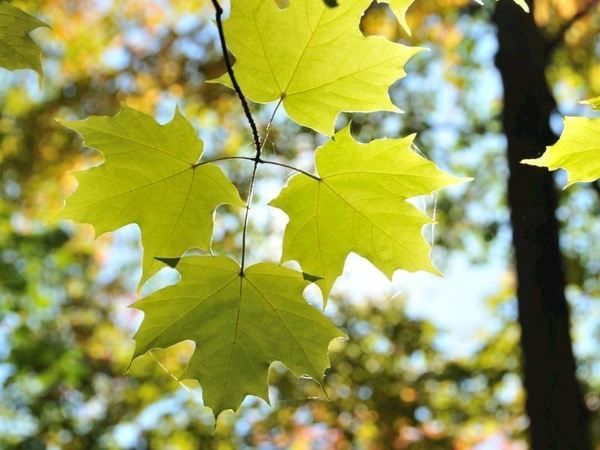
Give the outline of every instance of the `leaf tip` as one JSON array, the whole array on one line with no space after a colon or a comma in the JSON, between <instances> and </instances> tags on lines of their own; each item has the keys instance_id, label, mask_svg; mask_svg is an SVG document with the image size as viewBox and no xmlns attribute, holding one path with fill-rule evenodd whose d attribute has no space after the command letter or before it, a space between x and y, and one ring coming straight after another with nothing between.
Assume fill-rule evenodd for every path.
<instances>
[{"instance_id":1,"label":"leaf tip","mask_svg":"<svg viewBox=\"0 0 600 450\"><path fill-rule=\"evenodd\" d=\"M541 161L541 156L540 158L522 159L520 162L521 164L528 165L532 166L543 167L543 165Z\"/></svg>"},{"instance_id":2,"label":"leaf tip","mask_svg":"<svg viewBox=\"0 0 600 450\"><path fill-rule=\"evenodd\" d=\"M416 47L411 47L409 48L413 49L413 55L415 55L422 52L431 52L432 50L431 48L422 46L414 46Z\"/></svg>"},{"instance_id":3,"label":"leaf tip","mask_svg":"<svg viewBox=\"0 0 600 450\"><path fill-rule=\"evenodd\" d=\"M475 178L473 177L453 177L454 181L453 185L454 184L460 184L469 183L473 181L474 181Z\"/></svg>"}]
</instances>

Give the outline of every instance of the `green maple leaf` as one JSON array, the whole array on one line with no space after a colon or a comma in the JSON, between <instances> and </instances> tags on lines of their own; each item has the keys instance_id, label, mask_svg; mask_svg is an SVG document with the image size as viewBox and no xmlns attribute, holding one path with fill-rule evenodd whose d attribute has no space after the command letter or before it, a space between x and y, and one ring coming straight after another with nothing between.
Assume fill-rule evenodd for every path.
<instances>
[{"instance_id":1,"label":"green maple leaf","mask_svg":"<svg viewBox=\"0 0 600 450\"><path fill-rule=\"evenodd\" d=\"M10 70L25 69L33 69L39 74L40 80L43 75L41 60L41 51L28 34L37 28L47 26L46 24L33 17L8 3L0 2L0 66Z\"/></svg>"},{"instance_id":2,"label":"green maple leaf","mask_svg":"<svg viewBox=\"0 0 600 450\"><path fill-rule=\"evenodd\" d=\"M412 150L413 136L402 139L384 139L362 144L354 141L348 127L336 134L332 140L316 151L315 164L320 181L300 174L291 178L288 184L271 205L281 209L290 217L284 236L282 260L296 260L304 270L324 278L316 282L322 289L325 302L336 278L342 273L345 259L351 251L368 259L388 276L399 268L411 271L424 270L437 273L429 258L430 247L422 236L422 227L432 222L425 214L405 200L409 198L430 193L444 187L464 181L440 171L435 165Z\"/></svg>"},{"instance_id":3,"label":"green maple leaf","mask_svg":"<svg viewBox=\"0 0 600 450\"><path fill-rule=\"evenodd\" d=\"M327 7L322 0L293 0L286 9L279 9L273 0L233 0L230 18L224 24L228 46L236 58L235 73L244 94L253 101L266 103L282 99L283 106L289 116L298 123L329 135L333 134L336 116L342 111L363 112L380 111L400 111L389 99L388 89L393 82L405 75L404 66L408 59L420 50L391 42L380 36L363 36L359 28L360 17L372 0L346 0L333 8ZM224 76L215 81L231 86L228 76Z\"/></svg>"},{"instance_id":4,"label":"green maple leaf","mask_svg":"<svg viewBox=\"0 0 600 450\"><path fill-rule=\"evenodd\" d=\"M380 2L389 4L392 11L396 17L402 27L409 35L411 34L410 29L406 20L406 15L410 6L414 3L414 0L379 0Z\"/></svg>"},{"instance_id":5,"label":"green maple leaf","mask_svg":"<svg viewBox=\"0 0 600 450\"><path fill-rule=\"evenodd\" d=\"M203 152L203 144L190 123L177 111L172 121L163 127L150 116L124 106L117 116L109 117L94 116L82 121L65 122L66 126L82 135L86 145L101 152L105 158L104 164L76 174L80 186L69 199L59 218L92 224L98 234L114 230L132 222L140 226L144 253L142 282L163 266L156 257L178 257L191 247L209 250L213 226L213 213L218 205L225 204L244 206L236 189L219 168L213 164L196 165Z\"/></svg>"},{"instance_id":6,"label":"green maple leaf","mask_svg":"<svg viewBox=\"0 0 600 450\"><path fill-rule=\"evenodd\" d=\"M247 268L241 277L239 264L228 257L197 256L183 258L177 266L181 274L181 283L161 290L133 305L144 312L144 320L135 337L136 345L135 357L155 348L164 348L185 340L192 340L196 347L185 373L180 377L198 379L202 387L205 404L213 409L216 415L226 409L237 409L246 395L256 395L268 401L267 380L269 364L279 360L297 375L307 375L319 381L330 364L327 353L330 340L344 336L325 316L303 299L302 292L310 282L304 280L301 273L275 264L261 263Z\"/></svg>"},{"instance_id":7,"label":"green maple leaf","mask_svg":"<svg viewBox=\"0 0 600 450\"><path fill-rule=\"evenodd\" d=\"M565 125L563 133L557 143L547 148L546 152L539 158L522 160L523 163L535 166L546 167L550 170L565 169L568 175L568 182L566 187L578 182L589 182L600 178L600 118L566 117L564 121Z\"/></svg>"}]
</instances>

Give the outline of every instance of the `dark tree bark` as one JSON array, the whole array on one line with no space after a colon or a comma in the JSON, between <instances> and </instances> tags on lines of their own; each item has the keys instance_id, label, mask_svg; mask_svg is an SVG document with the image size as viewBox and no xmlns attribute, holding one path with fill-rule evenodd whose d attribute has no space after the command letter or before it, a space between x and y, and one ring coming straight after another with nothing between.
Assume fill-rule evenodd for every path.
<instances>
[{"instance_id":1,"label":"dark tree bark","mask_svg":"<svg viewBox=\"0 0 600 450\"><path fill-rule=\"evenodd\" d=\"M496 65L500 72L504 89L504 107L502 119L507 142L507 149L510 172L508 191L518 286L517 291L523 362L524 385L526 392L526 411L530 420L531 449L536 450L590 450L586 410L576 375L576 367L570 334L569 310L565 295L565 282L559 245L559 229L556 217L557 195L551 174L546 170L521 164L521 159L538 157L556 138L549 126L549 119L556 105L545 76L550 50L533 20L533 15L525 13L511 1L500 0L493 17L498 31L499 48L496 57ZM528 0L533 12L534 0Z\"/></svg>"}]
</instances>

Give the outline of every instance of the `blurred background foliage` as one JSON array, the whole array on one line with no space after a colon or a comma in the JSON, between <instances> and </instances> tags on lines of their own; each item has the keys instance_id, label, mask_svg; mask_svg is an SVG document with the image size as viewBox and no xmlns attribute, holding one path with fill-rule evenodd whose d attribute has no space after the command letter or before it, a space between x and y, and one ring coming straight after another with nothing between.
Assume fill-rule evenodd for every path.
<instances>
[{"instance_id":1,"label":"blurred background foliage","mask_svg":"<svg viewBox=\"0 0 600 450\"><path fill-rule=\"evenodd\" d=\"M99 157L53 119L115 113L122 102L168 121L177 103L197 127L210 155L251 153L251 140L236 97L224 87L204 83L224 71L208 0L26 0L12 2L53 26L33 33L45 52L46 77L41 92L34 73L0 71L0 449L462 449L525 449L523 403L508 220L504 189L507 172L499 120L500 90L493 63L496 40L489 18L495 2L480 5L466 0L417 0L408 14L413 36L404 34L386 5L372 5L361 24L363 32L430 49L408 63L409 76L395 85L390 94L406 114L353 114L352 131L361 140L418 133L418 147L429 157L456 174L475 177L474 182L421 202L439 223L426 234L434 243L434 260L445 271L459 258L469 267L500 267L500 276L477 300L488 318L466 351L456 352L436 318L460 306L461 291L448 291L443 308L430 318L409 312L410 292L393 296L358 295L349 288L338 288L326 311L351 339L331 345L332 366L322 387L310 380L294 377L276 363L270 372L272 407L250 397L237 414L224 413L215 426L211 412L202 406L201 390L196 383L176 381L192 351L189 342L145 355L128 367L140 314L127 307L137 298L140 253L136 226L96 238L91 227L51 221L76 183L68 171L100 163ZM598 186L580 184L561 194L562 247L566 257L581 379L585 386L587 405L593 415L600 407L600 377L597 353L600 241L588 238L600 235ZM556 48L548 75L564 113L583 113L577 101L600 93L600 64L598 60L600 15L586 14L565 31L565 43ZM269 155L311 169L312 151L323 138L287 121L281 112L275 118L266 150ZM277 259L284 217L266 207L257 207L250 229L252 259ZM537 0L536 21L549 36L562 29L579 10L582 0ZM221 208L216 216L215 251L236 254L239 249L240 216ZM280 169L263 168L256 202L264 205L285 182ZM231 162L224 168L244 193L248 186L249 166ZM273 107L254 104L254 111L264 131ZM150 290L175 275L167 270L143 290ZM594 419L595 444L600 445L600 423ZM459 315L475 314L464 305ZM318 293L310 292L311 301L318 302Z\"/></svg>"}]
</instances>

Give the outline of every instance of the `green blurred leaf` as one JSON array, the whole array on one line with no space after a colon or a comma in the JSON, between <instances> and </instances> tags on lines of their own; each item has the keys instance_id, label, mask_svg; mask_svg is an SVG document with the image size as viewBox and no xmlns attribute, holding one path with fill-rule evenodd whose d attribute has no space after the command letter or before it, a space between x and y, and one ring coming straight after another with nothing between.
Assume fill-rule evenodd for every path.
<instances>
[{"instance_id":1,"label":"green blurred leaf","mask_svg":"<svg viewBox=\"0 0 600 450\"><path fill-rule=\"evenodd\" d=\"M41 79L43 76L41 61L41 50L30 37L29 33L37 28L48 26L44 23L6 2L0 2L0 66L11 70L22 69L31 69L36 71Z\"/></svg>"}]
</instances>

